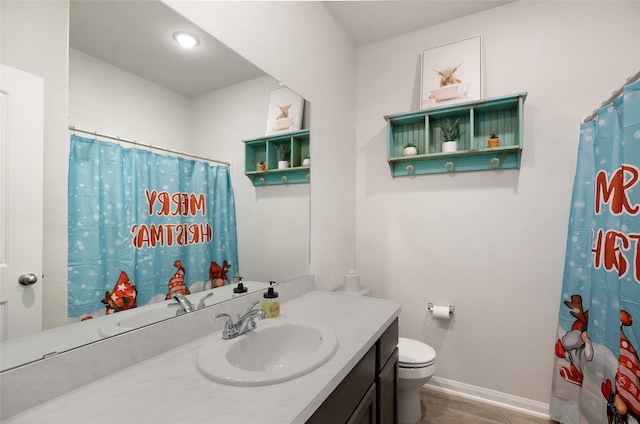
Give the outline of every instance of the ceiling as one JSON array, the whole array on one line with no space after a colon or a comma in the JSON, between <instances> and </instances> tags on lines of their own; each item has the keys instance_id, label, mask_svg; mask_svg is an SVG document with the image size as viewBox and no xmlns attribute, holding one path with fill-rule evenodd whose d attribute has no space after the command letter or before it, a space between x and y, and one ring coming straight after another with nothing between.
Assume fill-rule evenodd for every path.
<instances>
[{"instance_id":1,"label":"ceiling","mask_svg":"<svg viewBox=\"0 0 640 424\"><path fill-rule=\"evenodd\" d=\"M358 46L382 40L423 28L431 26L513 2L515 0L505 1L494 1L474 0L470 1L452 0L426 0L416 1L389 0L385 1L327 1L323 2L325 6L338 22L343 26L354 42Z\"/></svg>"},{"instance_id":2,"label":"ceiling","mask_svg":"<svg viewBox=\"0 0 640 424\"><path fill-rule=\"evenodd\" d=\"M70 46L85 53L189 97L195 96L265 75L262 71L160 1L70 0ZM435 1L431 0L413 1L388 1L327 1L323 3L336 20L341 24L357 46L378 41L506 4L511 1ZM173 41L172 34L177 31L188 31L200 38L200 46L185 50Z\"/></svg>"},{"instance_id":3,"label":"ceiling","mask_svg":"<svg viewBox=\"0 0 640 424\"><path fill-rule=\"evenodd\" d=\"M69 42L70 46L92 56L189 97L205 93L264 75L264 72L160 1L123 1L111 0L103 1L71 0ZM201 39L197 48L187 49L177 44L172 37L175 31L187 31Z\"/></svg>"}]
</instances>

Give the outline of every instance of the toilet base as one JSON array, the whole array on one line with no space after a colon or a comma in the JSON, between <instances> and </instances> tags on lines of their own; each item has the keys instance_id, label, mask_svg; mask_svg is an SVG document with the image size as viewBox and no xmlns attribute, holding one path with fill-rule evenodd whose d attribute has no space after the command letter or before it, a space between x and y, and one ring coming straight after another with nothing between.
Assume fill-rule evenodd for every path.
<instances>
[{"instance_id":1,"label":"toilet base","mask_svg":"<svg viewBox=\"0 0 640 424\"><path fill-rule=\"evenodd\" d=\"M398 391L398 408L399 422L402 424L417 424L422 418L422 408L420 398L420 393L418 388L411 388L413 389L401 390Z\"/></svg>"}]
</instances>

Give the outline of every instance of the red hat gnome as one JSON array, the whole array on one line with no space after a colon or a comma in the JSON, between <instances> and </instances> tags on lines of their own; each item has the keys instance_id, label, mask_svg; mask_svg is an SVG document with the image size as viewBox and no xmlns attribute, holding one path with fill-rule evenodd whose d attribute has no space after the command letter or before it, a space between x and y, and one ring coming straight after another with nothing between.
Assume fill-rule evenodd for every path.
<instances>
[{"instance_id":1,"label":"red hat gnome","mask_svg":"<svg viewBox=\"0 0 640 424\"><path fill-rule=\"evenodd\" d=\"M618 394L624 401L628 410L635 418L640 417L640 362L637 354L634 348L629 341L622 330L622 326L630 326L632 322L630 314L623 310L620 313L621 328L620 335L620 349L619 364L616 376L616 388Z\"/></svg>"},{"instance_id":2,"label":"red hat gnome","mask_svg":"<svg viewBox=\"0 0 640 424\"><path fill-rule=\"evenodd\" d=\"M225 260L224 259L222 267L214 261L211 262L209 274L209 278L213 284L214 287L219 287L228 284L228 280L227 271L232 265Z\"/></svg>"},{"instance_id":3,"label":"red hat gnome","mask_svg":"<svg viewBox=\"0 0 640 424\"><path fill-rule=\"evenodd\" d=\"M174 294L181 294L186 295L190 293L184 282L185 269L181 265L181 260L176 260L173 265L179 269L175 273L168 282L169 290L165 298L166 300L171 299Z\"/></svg>"},{"instance_id":4,"label":"red hat gnome","mask_svg":"<svg viewBox=\"0 0 640 424\"><path fill-rule=\"evenodd\" d=\"M123 271L121 271L120 275L111 293L107 291L105 293L105 297L101 302L106 305L106 314L112 314L117 312L137 307L136 300L136 294L137 294L135 286L130 280L127 274Z\"/></svg>"}]
</instances>

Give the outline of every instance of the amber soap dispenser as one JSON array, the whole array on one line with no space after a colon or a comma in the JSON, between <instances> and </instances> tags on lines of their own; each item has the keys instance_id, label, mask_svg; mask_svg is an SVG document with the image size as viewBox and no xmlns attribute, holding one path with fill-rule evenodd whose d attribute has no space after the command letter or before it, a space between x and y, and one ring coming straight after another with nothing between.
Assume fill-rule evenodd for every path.
<instances>
[{"instance_id":1,"label":"amber soap dispenser","mask_svg":"<svg viewBox=\"0 0 640 424\"><path fill-rule=\"evenodd\" d=\"M280 313L280 304L278 298L278 292L275 292L272 285L277 284L273 281L270 281L270 286L263 296L264 298L261 305L261 309L265 311L266 318L275 318L279 317Z\"/></svg>"}]
</instances>

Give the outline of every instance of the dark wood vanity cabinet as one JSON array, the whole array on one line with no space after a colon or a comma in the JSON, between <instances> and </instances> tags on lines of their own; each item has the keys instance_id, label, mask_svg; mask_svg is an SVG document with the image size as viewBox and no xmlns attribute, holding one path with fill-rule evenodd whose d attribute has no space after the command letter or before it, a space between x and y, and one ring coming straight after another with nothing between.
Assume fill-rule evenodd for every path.
<instances>
[{"instance_id":1,"label":"dark wood vanity cabinet","mask_svg":"<svg viewBox=\"0 0 640 424\"><path fill-rule=\"evenodd\" d=\"M398 320L396 319L327 399L307 422L307 424L337 424L341 423L350 424L394 424L398 422L397 403L398 353L397 349L398 335Z\"/></svg>"}]
</instances>

